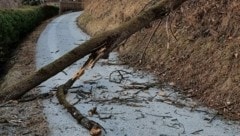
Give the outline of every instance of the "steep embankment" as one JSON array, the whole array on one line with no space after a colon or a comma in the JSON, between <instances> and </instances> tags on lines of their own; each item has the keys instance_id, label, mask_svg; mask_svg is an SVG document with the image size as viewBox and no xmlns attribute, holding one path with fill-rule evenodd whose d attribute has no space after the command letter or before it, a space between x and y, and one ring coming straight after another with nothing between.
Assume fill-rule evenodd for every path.
<instances>
[{"instance_id":1,"label":"steep embankment","mask_svg":"<svg viewBox=\"0 0 240 136\"><path fill-rule=\"evenodd\" d=\"M188 96L196 98L205 104L218 110L219 112L232 119L240 119L240 113L240 62L239 56L240 50L240 29L238 23L240 19L240 2L237 0L225 1L227 0L198 0L200 1L189 0L179 9L163 20L150 42L145 54L142 55L149 40L158 22L153 22L151 27L140 31L132 36L127 42L124 47L121 47L120 51L122 59L130 63L130 65L137 66L137 68L150 70L156 74L161 81L171 83L179 87ZM117 27L123 22L128 20L140 12L143 8L147 8L154 3L149 0L96 0L88 0L86 3L86 12L79 19L79 24L89 33L93 35L100 32Z\"/></svg>"}]
</instances>

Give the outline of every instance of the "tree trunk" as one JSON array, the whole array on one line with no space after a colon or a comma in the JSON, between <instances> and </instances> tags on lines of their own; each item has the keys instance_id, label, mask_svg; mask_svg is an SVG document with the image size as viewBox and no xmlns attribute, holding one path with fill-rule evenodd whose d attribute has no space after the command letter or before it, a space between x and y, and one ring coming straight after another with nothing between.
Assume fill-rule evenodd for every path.
<instances>
[{"instance_id":1,"label":"tree trunk","mask_svg":"<svg viewBox=\"0 0 240 136\"><path fill-rule=\"evenodd\" d=\"M20 80L19 82L1 90L0 95L0 102L8 100L17 99L19 98L30 90L63 70L72 64L76 61L93 52L102 47L107 45L109 47L113 48L113 46L116 46L136 32L149 25L152 21L166 17L171 11L179 7L183 2L188 0L161 0L157 5L141 13L137 16L133 18L129 21L124 23L117 28L109 31L104 32L92 38L86 42L80 45L53 62L45 66L37 71L26 77Z\"/></svg>"}]
</instances>

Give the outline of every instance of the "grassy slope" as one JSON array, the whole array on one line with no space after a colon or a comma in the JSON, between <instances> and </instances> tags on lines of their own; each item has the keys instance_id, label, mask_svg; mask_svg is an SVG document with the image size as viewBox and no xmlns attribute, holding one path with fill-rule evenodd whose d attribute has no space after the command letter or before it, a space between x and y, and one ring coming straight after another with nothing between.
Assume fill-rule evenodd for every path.
<instances>
[{"instance_id":1,"label":"grassy slope","mask_svg":"<svg viewBox=\"0 0 240 136\"><path fill-rule=\"evenodd\" d=\"M205 104L218 110L231 119L239 119L240 115L240 85L240 61L239 57L240 49L240 34L238 22L240 19L240 2L237 0L225 1L227 0L199 0L198 2L191 0L186 3L177 11L171 14L169 18L163 20L159 28L150 43L150 45L141 64L138 64L138 68L142 68L150 70L156 74L162 82L174 82L176 86L180 87L187 95L197 98ZM117 27L123 22L140 12L150 0L134 0L130 1L126 0L91 0L86 2L86 12L80 19L80 25L89 33L93 35L100 32ZM125 46L120 49L122 59L127 61L132 65L136 66L132 62L138 62L146 44L157 22L153 22L152 27L141 31L137 33L130 38Z\"/></svg>"}]
</instances>

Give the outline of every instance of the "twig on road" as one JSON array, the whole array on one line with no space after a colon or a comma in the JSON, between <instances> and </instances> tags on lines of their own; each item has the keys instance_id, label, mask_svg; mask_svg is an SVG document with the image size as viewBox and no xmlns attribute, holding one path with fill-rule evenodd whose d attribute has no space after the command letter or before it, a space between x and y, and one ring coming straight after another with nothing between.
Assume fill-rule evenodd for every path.
<instances>
[{"instance_id":1,"label":"twig on road","mask_svg":"<svg viewBox=\"0 0 240 136\"><path fill-rule=\"evenodd\" d=\"M147 113L144 114L149 115L151 116L163 118L163 119L168 118L174 118L172 116L164 115L158 115Z\"/></svg>"},{"instance_id":2,"label":"twig on road","mask_svg":"<svg viewBox=\"0 0 240 136\"><path fill-rule=\"evenodd\" d=\"M132 75L132 73L122 70L116 70L112 72L111 72L109 76L109 81L112 82L120 84L126 77L124 77L124 74L128 74ZM115 73L119 74L116 76L121 77L117 80L112 77L114 73Z\"/></svg>"},{"instance_id":3,"label":"twig on road","mask_svg":"<svg viewBox=\"0 0 240 136\"><path fill-rule=\"evenodd\" d=\"M47 99L52 97L55 95L51 92L47 92L49 93L35 94L25 96L18 100L16 101L21 102L27 102L32 101L38 99Z\"/></svg>"},{"instance_id":4,"label":"twig on road","mask_svg":"<svg viewBox=\"0 0 240 136\"><path fill-rule=\"evenodd\" d=\"M218 111L209 121L208 123L212 123L216 118L219 114Z\"/></svg>"},{"instance_id":5,"label":"twig on road","mask_svg":"<svg viewBox=\"0 0 240 136\"><path fill-rule=\"evenodd\" d=\"M202 132L204 130L202 129L195 131L191 133L191 134L195 135L200 133L198 132Z\"/></svg>"}]
</instances>

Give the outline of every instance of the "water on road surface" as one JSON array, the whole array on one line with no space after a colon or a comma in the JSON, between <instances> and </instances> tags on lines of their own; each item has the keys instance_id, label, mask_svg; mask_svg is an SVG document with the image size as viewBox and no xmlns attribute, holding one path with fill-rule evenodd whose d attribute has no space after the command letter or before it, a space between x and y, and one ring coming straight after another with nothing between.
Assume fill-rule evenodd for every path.
<instances>
[{"instance_id":1,"label":"water on road surface","mask_svg":"<svg viewBox=\"0 0 240 136\"><path fill-rule=\"evenodd\" d=\"M98 62L94 68L85 72L85 75L74 84L75 87L69 91L68 99L71 104L75 103L77 108L86 116L102 125L106 130L106 136L189 136L193 135L210 136L240 136L240 126L236 123L229 121L220 120L218 116L215 118L215 112L204 108L194 108L197 103L173 90L171 86L163 85L154 85L155 81L154 77L146 73L133 71L132 69L124 65L115 65L122 62L117 61L117 53L112 53L109 58L109 62L102 60ZM38 41L37 45L36 64L38 69L58 58L75 47L79 44L84 42L89 39L89 36L82 32L76 25L76 19L82 12L75 12L60 16L52 21L42 33ZM89 136L88 130L82 128L58 102L56 98L48 100L44 100L44 112L47 118L51 132L50 136ZM75 63L41 85L42 92L48 92L55 87L64 83L80 68L87 58L85 58ZM88 111L94 108L95 106L99 114L92 117L88 116ZM82 94L82 91L87 92Z\"/></svg>"}]
</instances>

